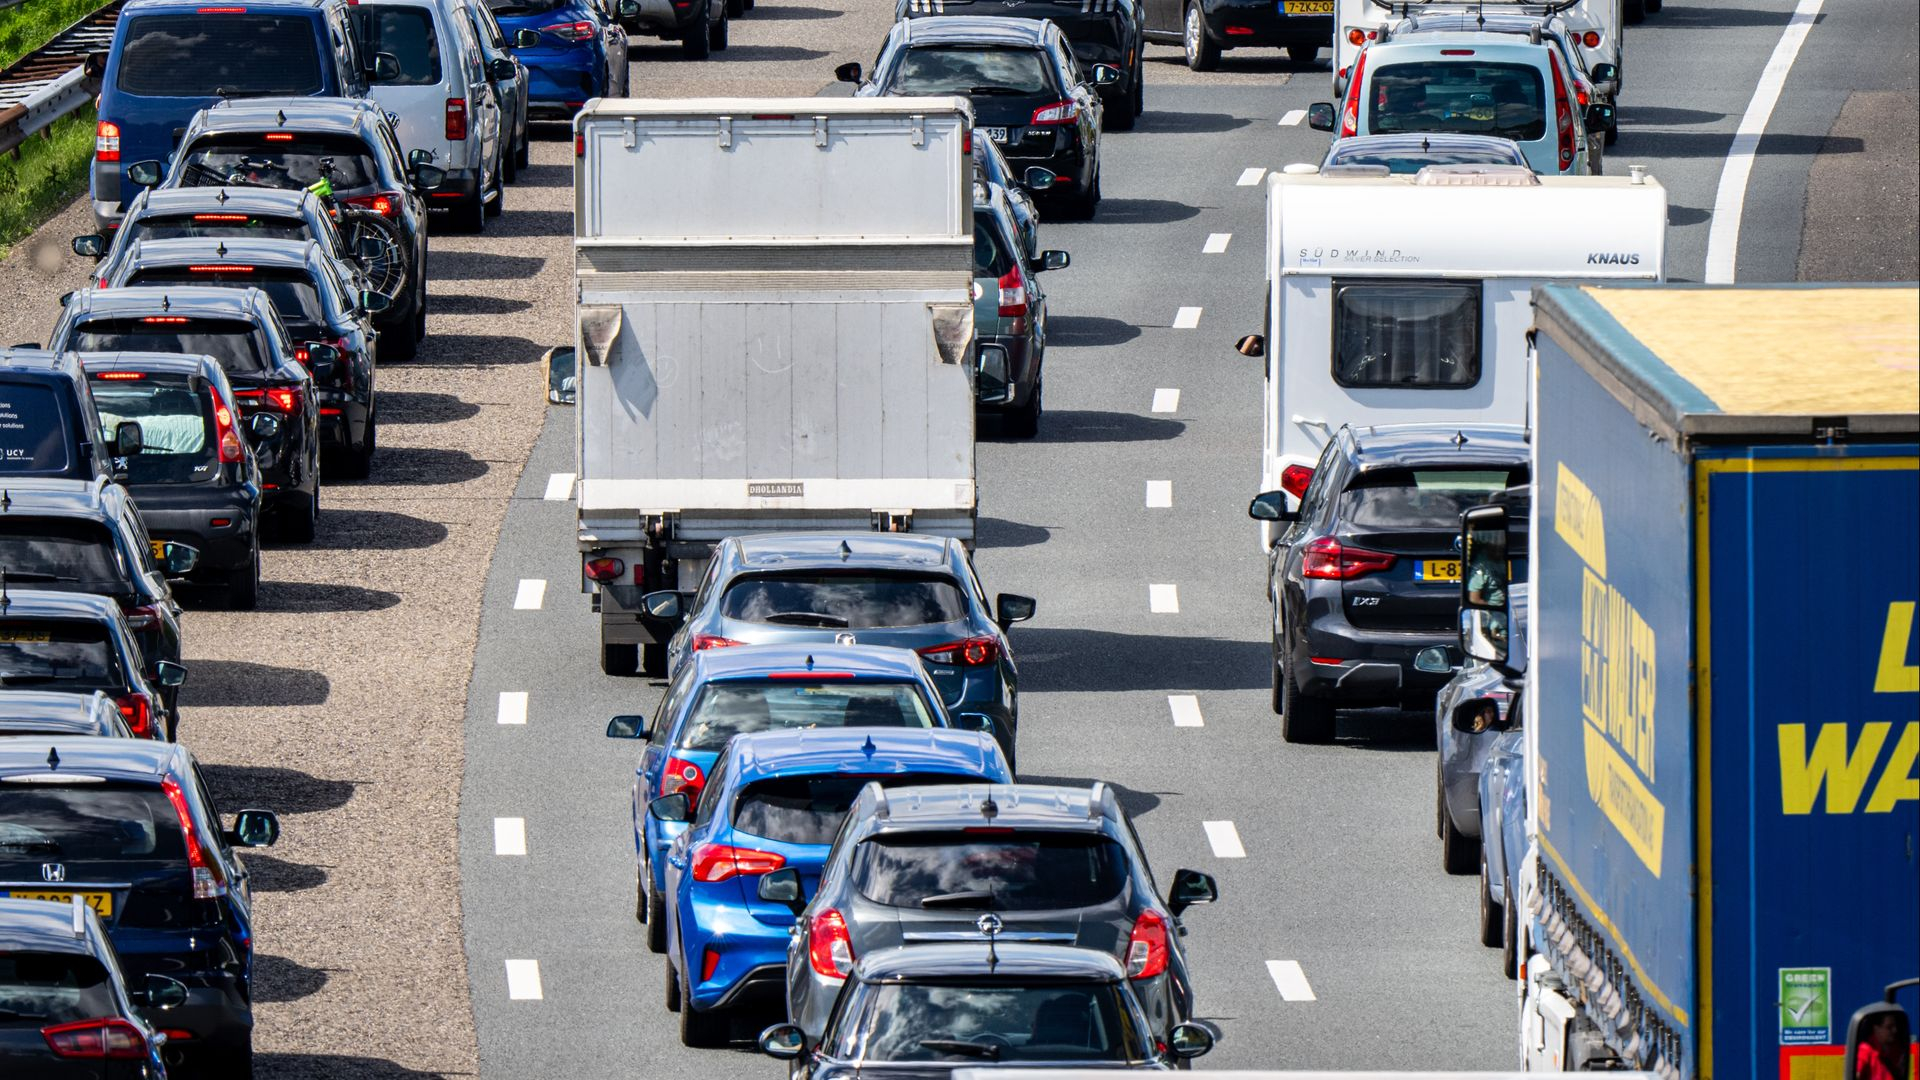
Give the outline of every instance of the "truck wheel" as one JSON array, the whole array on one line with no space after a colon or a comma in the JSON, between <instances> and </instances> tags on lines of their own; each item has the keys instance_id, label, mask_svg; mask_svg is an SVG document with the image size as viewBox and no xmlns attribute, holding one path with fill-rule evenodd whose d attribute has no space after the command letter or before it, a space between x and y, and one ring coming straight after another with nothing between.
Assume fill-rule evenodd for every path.
<instances>
[{"instance_id":1,"label":"truck wheel","mask_svg":"<svg viewBox=\"0 0 1920 1080\"><path fill-rule=\"evenodd\" d=\"M1447 873L1453 875L1464 875L1473 871L1475 861L1480 855L1480 845L1478 840L1459 831L1443 808L1441 845L1443 866Z\"/></svg>"},{"instance_id":2,"label":"truck wheel","mask_svg":"<svg viewBox=\"0 0 1920 1080\"><path fill-rule=\"evenodd\" d=\"M629 676L634 675L638 664L638 644L619 644L603 642L601 648L601 666L604 674L616 676Z\"/></svg>"},{"instance_id":3,"label":"truck wheel","mask_svg":"<svg viewBox=\"0 0 1920 1080\"><path fill-rule=\"evenodd\" d=\"M644 644L639 647L639 656L640 674L650 678L664 677L667 672L667 646L656 642L655 644Z\"/></svg>"},{"instance_id":4,"label":"truck wheel","mask_svg":"<svg viewBox=\"0 0 1920 1080\"><path fill-rule=\"evenodd\" d=\"M1284 658L1284 696L1282 722L1282 735L1286 742L1296 744L1323 744L1331 741L1334 733L1334 707L1331 701L1307 697L1300 692L1293 676L1291 658Z\"/></svg>"},{"instance_id":5,"label":"truck wheel","mask_svg":"<svg viewBox=\"0 0 1920 1080\"><path fill-rule=\"evenodd\" d=\"M678 974L673 964L670 960L665 966L664 1004L668 1012L678 1013L682 1010L683 1004Z\"/></svg>"},{"instance_id":6,"label":"truck wheel","mask_svg":"<svg viewBox=\"0 0 1920 1080\"><path fill-rule=\"evenodd\" d=\"M1500 948L1504 943L1505 923L1504 905L1491 900L1488 871L1483 850L1479 863L1479 920L1480 940L1484 946Z\"/></svg>"},{"instance_id":7,"label":"truck wheel","mask_svg":"<svg viewBox=\"0 0 1920 1080\"><path fill-rule=\"evenodd\" d=\"M1183 46L1187 64L1191 70L1198 72L1211 71L1217 66L1220 54L1219 44L1208 36L1199 4L1191 4L1187 7L1183 28Z\"/></svg>"},{"instance_id":8,"label":"truck wheel","mask_svg":"<svg viewBox=\"0 0 1920 1080\"><path fill-rule=\"evenodd\" d=\"M684 56L688 59L699 60L708 58L711 50L708 30L704 20L698 20L687 32L682 42Z\"/></svg>"}]
</instances>

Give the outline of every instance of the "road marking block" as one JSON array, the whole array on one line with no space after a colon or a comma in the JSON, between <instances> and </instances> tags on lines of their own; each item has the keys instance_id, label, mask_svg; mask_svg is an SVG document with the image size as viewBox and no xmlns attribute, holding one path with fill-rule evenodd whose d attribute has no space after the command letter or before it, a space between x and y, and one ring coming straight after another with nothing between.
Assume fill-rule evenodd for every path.
<instances>
[{"instance_id":1,"label":"road marking block","mask_svg":"<svg viewBox=\"0 0 1920 1080\"><path fill-rule=\"evenodd\" d=\"M1318 1000L1298 961L1282 961L1267 961L1266 965L1269 973L1283 999L1290 1002Z\"/></svg>"},{"instance_id":2,"label":"road marking block","mask_svg":"<svg viewBox=\"0 0 1920 1080\"><path fill-rule=\"evenodd\" d=\"M1172 486L1171 481L1161 480L1148 480L1146 484L1145 504L1147 508L1170 508L1173 504Z\"/></svg>"},{"instance_id":3,"label":"road marking block","mask_svg":"<svg viewBox=\"0 0 1920 1080\"><path fill-rule=\"evenodd\" d=\"M1178 613L1179 609L1177 587L1173 584L1149 584L1149 601L1151 613Z\"/></svg>"},{"instance_id":4,"label":"road marking block","mask_svg":"<svg viewBox=\"0 0 1920 1080\"><path fill-rule=\"evenodd\" d=\"M1799 0L1791 17L1761 75L1729 149L1718 183L1711 219L1703 279L1708 283L1730 283L1734 281L1744 200L1757 149L1795 59L1820 12L1824 0Z\"/></svg>"},{"instance_id":5,"label":"road marking block","mask_svg":"<svg viewBox=\"0 0 1920 1080\"><path fill-rule=\"evenodd\" d=\"M546 585L545 579L519 579L513 606L515 610L537 610L542 607Z\"/></svg>"},{"instance_id":6,"label":"road marking block","mask_svg":"<svg viewBox=\"0 0 1920 1080\"><path fill-rule=\"evenodd\" d=\"M509 999L514 1000L542 1000L543 992L537 959L506 959L505 964Z\"/></svg>"},{"instance_id":7,"label":"road marking block","mask_svg":"<svg viewBox=\"0 0 1920 1080\"><path fill-rule=\"evenodd\" d=\"M572 472L550 474L543 498L549 501L569 501L572 497L572 493L576 477Z\"/></svg>"},{"instance_id":8,"label":"road marking block","mask_svg":"<svg viewBox=\"0 0 1920 1080\"><path fill-rule=\"evenodd\" d=\"M1168 702L1175 727L1203 727L1204 723L1197 697L1193 695L1169 695Z\"/></svg>"},{"instance_id":9,"label":"road marking block","mask_svg":"<svg viewBox=\"0 0 1920 1080\"><path fill-rule=\"evenodd\" d=\"M1245 858L1246 853L1232 821L1203 821L1203 826L1214 855L1220 858Z\"/></svg>"},{"instance_id":10,"label":"road marking block","mask_svg":"<svg viewBox=\"0 0 1920 1080\"><path fill-rule=\"evenodd\" d=\"M1155 413L1172 413L1178 410L1181 391L1177 388L1157 388L1152 399L1151 411Z\"/></svg>"},{"instance_id":11,"label":"road marking block","mask_svg":"<svg viewBox=\"0 0 1920 1080\"><path fill-rule=\"evenodd\" d=\"M522 856L527 855L525 827L525 819L517 817L499 817L494 819L495 855L518 855Z\"/></svg>"},{"instance_id":12,"label":"road marking block","mask_svg":"<svg viewBox=\"0 0 1920 1080\"><path fill-rule=\"evenodd\" d=\"M1188 306L1179 308L1177 313L1172 323L1172 328L1179 329L1192 329L1197 327L1203 308Z\"/></svg>"},{"instance_id":13,"label":"road marking block","mask_svg":"<svg viewBox=\"0 0 1920 1080\"><path fill-rule=\"evenodd\" d=\"M497 720L500 725L525 725L527 721L529 694L525 692L500 692Z\"/></svg>"},{"instance_id":14,"label":"road marking block","mask_svg":"<svg viewBox=\"0 0 1920 1080\"><path fill-rule=\"evenodd\" d=\"M1267 170L1262 167L1250 167L1243 170L1237 182L1238 186L1253 186L1259 184L1265 176Z\"/></svg>"},{"instance_id":15,"label":"road marking block","mask_svg":"<svg viewBox=\"0 0 1920 1080\"><path fill-rule=\"evenodd\" d=\"M1306 118L1307 112L1303 109L1294 109L1284 114L1278 123L1282 126L1297 126Z\"/></svg>"},{"instance_id":16,"label":"road marking block","mask_svg":"<svg viewBox=\"0 0 1920 1080\"><path fill-rule=\"evenodd\" d=\"M1211 233L1203 246L1203 254L1217 254L1226 252L1231 239L1231 233Z\"/></svg>"}]
</instances>

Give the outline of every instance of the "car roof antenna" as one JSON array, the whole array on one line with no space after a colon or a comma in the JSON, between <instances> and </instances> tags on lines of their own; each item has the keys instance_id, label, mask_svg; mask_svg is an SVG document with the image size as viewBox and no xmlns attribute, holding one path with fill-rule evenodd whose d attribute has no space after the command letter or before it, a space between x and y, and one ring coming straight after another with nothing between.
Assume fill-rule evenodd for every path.
<instances>
[{"instance_id":1,"label":"car roof antenna","mask_svg":"<svg viewBox=\"0 0 1920 1080\"><path fill-rule=\"evenodd\" d=\"M60 764L60 760L56 747L50 747L47 762L49 770L57 770Z\"/></svg>"},{"instance_id":2,"label":"car roof antenna","mask_svg":"<svg viewBox=\"0 0 1920 1080\"><path fill-rule=\"evenodd\" d=\"M10 511L11 503L10 490L6 489L0 489L0 512Z\"/></svg>"},{"instance_id":3,"label":"car roof antenna","mask_svg":"<svg viewBox=\"0 0 1920 1080\"><path fill-rule=\"evenodd\" d=\"M994 913L988 912L981 915L976 921L976 927L987 937L988 951L988 961L990 974L998 963L996 944L997 936L1003 926L1002 920Z\"/></svg>"},{"instance_id":4,"label":"car roof antenna","mask_svg":"<svg viewBox=\"0 0 1920 1080\"><path fill-rule=\"evenodd\" d=\"M847 541L843 539L840 544L840 556L843 561L847 560L852 554L850 546Z\"/></svg>"},{"instance_id":5,"label":"car roof antenna","mask_svg":"<svg viewBox=\"0 0 1920 1080\"><path fill-rule=\"evenodd\" d=\"M4 614L10 606L11 601L7 591L6 568L0 568L0 614Z\"/></svg>"}]
</instances>

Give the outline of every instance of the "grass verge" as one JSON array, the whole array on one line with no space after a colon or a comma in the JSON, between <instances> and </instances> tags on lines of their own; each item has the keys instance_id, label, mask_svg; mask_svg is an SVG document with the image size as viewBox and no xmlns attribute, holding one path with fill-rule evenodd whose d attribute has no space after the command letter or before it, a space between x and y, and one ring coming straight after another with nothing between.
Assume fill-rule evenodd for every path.
<instances>
[{"instance_id":1,"label":"grass verge","mask_svg":"<svg viewBox=\"0 0 1920 1080\"><path fill-rule=\"evenodd\" d=\"M85 190L95 134L95 109L90 105L59 119L43 132L28 137L18 149L18 156L0 156L0 257Z\"/></svg>"},{"instance_id":2,"label":"grass verge","mask_svg":"<svg viewBox=\"0 0 1920 1080\"><path fill-rule=\"evenodd\" d=\"M12 8L0 9L0 69L9 66L25 55L49 41L62 30L105 5L105 0L28 0Z\"/></svg>"}]
</instances>

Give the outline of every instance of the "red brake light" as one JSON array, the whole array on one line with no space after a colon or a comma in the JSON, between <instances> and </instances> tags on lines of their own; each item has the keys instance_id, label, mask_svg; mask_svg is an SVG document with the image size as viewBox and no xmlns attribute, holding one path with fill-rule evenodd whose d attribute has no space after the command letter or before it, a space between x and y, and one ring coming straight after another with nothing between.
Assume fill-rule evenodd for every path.
<instances>
[{"instance_id":1,"label":"red brake light","mask_svg":"<svg viewBox=\"0 0 1920 1080\"><path fill-rule=\"evenodd\" d=\"M686 793L690 804L696 804L706 781L703 770L695 763L670 756L662 773L659 795L663 796L680 792Z\"/></svg>"},{"instance_id":2,"label":"red brake light","mask_svg":"<svg viewBox=\"0 0 1920 1080\"><path fill-rule=\"evenodd\" d=\"M975 637L915 650L929 662L945 665L982 666L996 662L999 657L999 645L997 640L991 637Z\"/></svg>"},{"instance_id":3,"label":"red brake light","mask_svg":"<svg viewBox=\"0 0 1920 1080\"><path fill-rule=\"evenodd\" d=\"M963 154L970 154L972 149L972 131L969 129L963 132L962 150Z\"/></svg>"},{"instance_id":4,"label":"red brake light","mask_svg":"<svg viewBox=\"0 0 1920 1080\"><path fill-rule=\"evenodd\" d=\"M1074 101L1063 100L1040 107L1035 110L1030 121L1031 125L1061 125L1076 121L1079 116L1079 104Z\"/></svg>"},{"instance_id":5,"label":"red brake light","mask_svg":"<svg viewBox=\"0 0 1920 1080\"><path fill-rule=\"evenodd\" d=\"M1571 101L1562 75L1557 52L1549 51L1553 82L1555 119L1558 137L1558 153L1559 167L1564 171L1572 166L1575 154L1575 139Z\"/></svg>"},{"instance_id":6,"label":"red brake light","mask_svg":"<svg viewBox=\"0 0 1920 1080\"><path fill-rule=\"evenodd\" d=\"M370 194L348 197L341 200L347 204L373 210L388 218L395 218L398 214L398 208L402 195L394 192L379 192Z\"/></svg>"},{"instance_id":7,"label":"red brake light","mask_svg":"<svg viewBox=\"0 0 1920 1080\"><path fill-rule=\"evenodd\" d=\"M569 41L577 42L590 40L596 35L592 22L578 21L551 25L540 28L541 32L552 34Z\"/></svg>"},{"instance_id":8,"label":"red brake light","mask_svg":"<svg viewBox=\"0 0 1920 1080\"><path fill-rule=\"evenodd\" d=\"M253 273L256 268L250 265L226 264L202 264L188 266L189 272L198 273Z\"/></svg>"},{"instance_id":9,"label":"red brake light","mask_svg":"<svg viewBox=\"0 0 1920 1080\"><path fill-rule=\"evenodd\" d=\"M246 222L250 220L249 216L245 214L228 214L206 213L192 215L192 220L196 221L217 222Z\"/></svg>"},{"instance_id":10,"label":"red brake light","mask_svg":"<svg viewBox=\"0 0 1920 1080\"><path fill-rule=\"evenodd\" d=\"M291 133L286 133L277 132L273 133L267 133L264 137L266 141L283 142L291 142L295 140L295 135Z\"/></svg>"},{"instance_id":11,"label":"red brake light","mask_svg":"<svg viewBox=\"0 0 1920 1080\"><path fill-rule=\"evenodd\" d=\"M274 408L281 412L291 414L299 411L303 400L302 390L294 387L270 387L265 390L265 398Z\"/></svg>"},{"instance_id":12,"label":"red brake light","mask_svg":"<svg viewBox=\"0 0 1920 1080\"><path fill-rule=\"evenodd\" d=\"M1338 539L1328 535L1312 542L1304 549L1302 575L1309 578L1336 580L1348 580L1392 568L1398 560L1396 555L1342 545Z\"/></svg>"},{"instance_id":13,"label":"red brake light","mask_svg":"<svg viewBox=\"0 0 1920 1080\"><path fill-rule=\"evenodd\" d=\"M233 14L246 13L248 9L241 6L221 6L219 7L201 7L196 9L197 13L208 14Z\"/></svg>"},{"instance_id":14,"label":"red brake light","mask_svg":"<svg viewBox=\"0 0 1920 1080\"><path fill-rule=\"evenodd\" d=\"M1441 55L1446 56L1469 56L1474 55L1475 50L1469 49L1441 49Z\"/></svg>"},{"instance_id":15,"label":"red brake light","mask_svg":"<svg viewBox=\"0 0 1920 1080\"><path fill-rule=\"evenodd\" d=\"M1283 469L1281 480L1282 489L1297 499L1303 499L1313 477L1313 471L1311 467L1299 464L1292 464Z\"/></svg>"},{"instance_id":16,"label":"red brake light","mask_svg":"<svg viewBox=\"0 0 1920 1080\"><path fill-rule=\"evenodd\" d=\"M133 735L144 738L152 736L151 706L149 700L144 693L134 693L121 696L115 699L119 710Z\"/></svg>"},{"instance_id":17,"label":"red brake light","mask_svg":"<svg viewBox=\"0 0 1920 1080\"><path fill-rule=\"evenodd\" d=\"M94 373L93 378L104 381L131 381L142 380L147 376L144 372L122 372L117 371Z\"/></svg>"},{"instance_id":18,"label":"red brake light","mask_svg":"<svg viewBox=\"0 0 1920 1080\"><path fill-rule=\"evenodd\" d=\"M574 153L577 158L583 158L585 150L585 142L583 133L576 133L574 141Z\"/></svg>"},{"instance_id":19,"label":"red brake light","mask_svg":"<svg viewBox=\"0 0 1920 1080\"><path fill-rule=\"evenodd\" d=\"M195 899L212 899L226 894L226 884L207 859L194 826L191 813L183 790L173 778L167 777L162 780L162 790L174 809L183 834L194 885Z\"/></svg>"},{"instance_id":20,"label":"red brake light","mask_svg":"<svg viewBox=\"0 0 1920 1080\"><path fill-rule=\"evenodd\" d=\"M244 448L238 433L232 408L215 393L209 390L212 403L216 429L218 460L222 464L243 462L244 458Z\"/></svg>"},{"instance_id":21,"label":"red brake light","mask_svg":"<svg viewBox=\"0 0 1920 1080\"><path fill-rule=\"evenodd\" d=\"M1155 911L1146 909L1138 918L1130 934L1125 959L1127 977L1131 979L1149 978L1162 974L1166 969L1169 955L1167 924L1165 918Z\"/></svg>"},{"instance_id":22,"label":"red brake light","mask_svg":"<svg viewBox=\"0 0 1920 1080\"><path fill-rule=\"evenodd\" d=\"M1020 268L1017 264L998 280L998 313L1000 317L1024 320L1028 312L1028 289ZM1017 325L1012 332L1017 333L1024 332L1024 325Z\"/></svg>"},{"instance_id":23,"label":"red brake light","mask_svg":"<svg viewBox=\"0 0 1920 1080\"><path fill-rule=\"evenodd\" d=\"M188 317L174 316L149 316L141 318L143 323L150 324L183 325L189 321Z\"/></svg>"},{"instance_id":24,"label":"red brake light","mask_svg":"<svg viewBox=\"0 0 1920 1080\"><path fill-rule=\"evenodd\" d=\"M1353 75L1348 88L1346 101L1341 120L1341 137L1350 137L1357 134L1358 122L1358 110L1367 54L1364 50L1358 55L1353 66Z\"/></svg>"},{"instance_id":25,"label":"red brake light","mask_svg":"<svg viewBox=\"0 0 1920 1080\"><path fill-rule=\"evenodd\" d=\"M616 557L604 557L587 560L585 564L585 573L589 579L598 582L607 582L616 580L625 573L624 561Z\"/></svg>"},{"instance_id":26,"label":"red brake light","mask_svg":"<svg viewBox=\"0 0 1920 1080\"><path fill-rule=\"evenodd\" d=\"M1246 26L1232 25L1228 25L1225 29L1226 34L1230 36L1249 36L1255 33L1254 29Z\"/></svg>"},{"instance_id":27,"label":"red brake light","mask_svg":"<svg viewBox=\"0 0 1920 1080\"><path fill-rule=\"evenodd\" d=\"M847 927L843 915L835 909L827 909L813 915L809 929L809 960L814 973L830 978L843 979L850 974L855 960Z\"/></svg>"},{"instance_id":28,"label":"red brake light","mask_svg":"<svg viewBox=\"0 0 1920 1080\"><path fill-rule=\"evenodd\" d=\"M711 883L721 882L736 876L752 876L765 874L781 868L785 865L785 857L779 854L719 844L701 844L691 855L690 873L696 881Z\"/></svg>"},{"instance_id":29,"label":"red brake light","mask_svg":"<svg viewBox=\"0 0 1920 1080\"><path fill-rule=\"evenodd\" d=\"M127 1020L116 1017L76 1021L42 1028L41 1033L51 1051L58 1057L72 1059L123 1059L138 1060L147 1057L147 1042L140 1030Z\"/></svg>"},{"instance_id":30,"label":"red brake light","mask_svg":"<svg viewBox=\"0 0 1920 1080\"><path fill-rule=\"evenodd\" d=\"M1589 30L1582 35L1580 41L1588 48L1597 48L1601 41L1601 36L1597 31Z\"/></svg>"},{"instance_id":31,"label":"red brake light","mask_svg":"<svg viewBox=\"0 0 1920 1080\"><path fill-rule=\"evenodd\" d=\"M463 98L448 98L445 103L445 138L450 141L465 140L468 136L468 119L466 103Z\"/></svg>"},{"instance_id":32,"label":"red brake light","mask_svg":"<svg viewBox=\"0 0 1920 1080\"><path fill-rule=\"evenodd\" d=\"M770 679L787 680L830 680L851 679L855 677L853 673L846 672L806 670L804 671L778 672L769 672L766 677Z\"/></svg>"},{"instance_id":33,"label":"red brake light","mask_svg":"<svg viewBox=\"0 0 1920 1080\"><path fill-rule=\"evenodd\" d=\"M120 130L117 124L109 121L101 120L97 123L96 136L96 159L102 162L118 162L120 158Z\"/></svg>"},{"instance_id":34,"label":"red brake light","mask_svg":"<svg viewBox=\"0 0 1920 1080\"><path fill-rule=\"evenodd\" d=\"M691 643L691 651L702 651L707 649L739 646L746 643L735 640L708 634L695 634Z\"/></svg>"}]
</instances>

